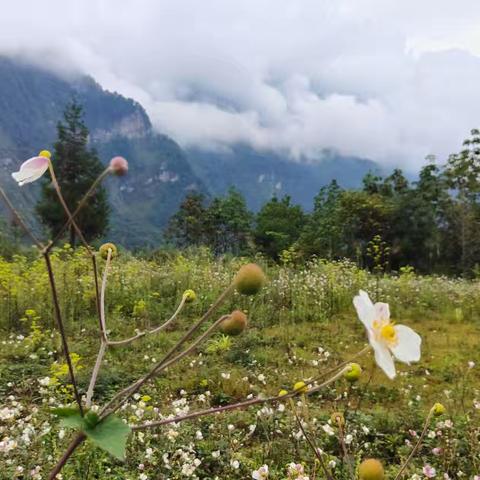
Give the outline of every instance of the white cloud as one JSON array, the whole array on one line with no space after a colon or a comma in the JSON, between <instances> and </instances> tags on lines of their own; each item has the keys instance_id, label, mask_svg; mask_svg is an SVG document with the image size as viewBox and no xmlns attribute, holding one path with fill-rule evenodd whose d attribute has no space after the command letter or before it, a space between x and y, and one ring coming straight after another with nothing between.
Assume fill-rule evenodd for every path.
<instances>
[{"instance_id":1,"label":"white cloud","mask_svg":"<svg viewBox=\"0 0 480 480\"><path fill-rule=\"evenodd\" d=\"M417 167L430 152L444 158L449 152L457 150L470 129L480 125L478 106L480 99L480 35L477 28L480 17L480 3L468 1L425 0L421 2L389 0L247 0L232 2L221 0L125 0L121 2L110 0L51 0L44 2L19 0L3 6L0 21L0 53L27 55L38 62L64 72L80 71L91 74L106 87L139 100L146 108L157 128L171 135L183 145L210 148L242 142L256 147L288 152L294 157L318 158L324 148L411 168Z\"/></svg>"}]
</instances>

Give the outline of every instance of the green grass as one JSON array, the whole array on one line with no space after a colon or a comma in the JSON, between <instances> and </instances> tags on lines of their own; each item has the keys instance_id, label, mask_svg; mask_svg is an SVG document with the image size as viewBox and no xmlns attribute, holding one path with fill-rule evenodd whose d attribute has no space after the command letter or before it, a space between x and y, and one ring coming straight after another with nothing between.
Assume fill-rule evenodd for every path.
<instances>
[{"instance_id":1,"label":"green grass","mask_svg":"<svg viewBox=\"0 0 480 480\"><path fill-rule=\"evenodd\" d=\"M473 402L480 401L480 306L477 282L434 277L405 276L376 278L347 262L328 264L318 261L304 267L267 265L260 258L270 282L257 297L232 296L220 310L219 315L240 308L248 313L249 327L243 334L224 343L219 333L197 351L140 391L149 401L132 400L120 415L133 424L182 411L235 402L252 395L275 395L282 388L291 389L294 382L312 378L358 352L366 343L365 333L353 310L352 299L360 287L367 290L374 299L389 302L395 322L408 324L423 336L422 360L413 366L397 365L399 374L393 382L387 379L368 354L358 360L364 371L360 382L353 386L342 379L326 390L305 399L296 408L318 446L324 450L336 478L350 478L348 462L344 462L337 430L332 436L324 431L333 411L345 412L346 434L353 436L347 452L355 465L368 456L380 458L392 479L415 442L410 430L419 432L433 402L443 402L448 414L432 422L429 435L408 470L409 478L427 463L436 468L438 479L445 473L456 479L462 471L465 479L480 474L480 411ZM130 438L126 463L119 462L89 444L79 449L64 470L64 478L98 479L187 478L187 472L202 479L244 479L263 464L269 464L271 479L287 479L287 463L302 463L311 478L324 478L312 452L300 435L288 401L282 412L275 403L269 411L259 407L186 422L176 428L166 427ZM52 362L62 363L59 340L52 317L52 307L42 261L17 258L14 263L0 262L2 340L0 352L0 442L0 464L7 466L0 471L0 478L15 478L18 466L28 473L39 464L43 478L65 447L69 432L60 440L60 427L49 409L73 401L67 378L59 376L57 386L41 386L38 380L52 376ZM171 254L156 260L144 260L124 255L114 262L107 292L108 327L112 338L124 338L141 329L159 324L172 313L184 290L192 287L197 293L197 301L186 308L171 330L109 351L99 377L94 401L100 404L144 373L161 357L225 288L244 259L212 259L204 250L187 255ZM80 387L85 392L98 347L98 336L88 260L82 252L57 251L54 265L72 351L80 356L78 375ZM140 300L146 303L145 312L134 308ZM35 309L35 315L25 316L25 309ZM40 328L32 332L32 316ZM16 442L15 448L4 447L10 442ZM239 460L238 470L230 463ZM479 365L469 369L468 361ZM442 448L437 456L432 448Z\"/></svg>"}]
</instances>

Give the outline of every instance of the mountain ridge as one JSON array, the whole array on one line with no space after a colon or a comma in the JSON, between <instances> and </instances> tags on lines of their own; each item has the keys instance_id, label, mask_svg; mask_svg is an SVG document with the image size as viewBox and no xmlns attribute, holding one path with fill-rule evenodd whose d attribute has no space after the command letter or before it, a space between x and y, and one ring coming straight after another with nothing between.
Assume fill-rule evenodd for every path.
<instances>
[{"instance_id":1,"label":"mountain ridge","mask_svg":"<svg viewBox=\"0 0 480 480\"><path fill-rule=\"evenodd\" d=\"M365 173L378 167L373 162L353 157L344 157L325 151L325 159L317 163L296 162L274 152L260 152L244 145L234 145L226 152L211 152L197 148L184 150L171 138L154 130L147 112L139 102L116 93L106 90L91 77L82 75L65 78L21 60L0 56L0 170L2 174L2 185L22 211L26 212L28 220L37 231L41 228L33 210L40 187L35 183L19 189L9 175L25 160L45 148L50 148L55 140L57 122L62 119L64 107L74 97L84 106L85 122L90 131L89 141L105 165L115 155L123 155L130 162L130 173L126 177L107 179L106 184L112 209L111 227L108 238L130 247L155 246L161 242L163 229L186 194L193 190L202 192L209 196L223 195L232 185L245 195L249 208L256 210L273 195L290 195L292 200L308 210L320 188L335 178L343 187L357 187Z\"/></svg>"}]
</instances>

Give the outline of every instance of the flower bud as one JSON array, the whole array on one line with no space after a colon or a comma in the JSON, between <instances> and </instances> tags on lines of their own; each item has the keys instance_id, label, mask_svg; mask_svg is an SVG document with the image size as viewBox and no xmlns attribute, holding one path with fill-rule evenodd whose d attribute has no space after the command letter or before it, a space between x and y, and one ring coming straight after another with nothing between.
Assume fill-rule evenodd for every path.
<instances>
[{"instance_id":1,"label":"flower bud","mask_svg":"<svg viewBox=\"0 0 480 480\"><path fill-rule=\"evenodd\" d=\"M120 156L116 156L111 159L110 164L110 169L114 175L122 176L125 175L128 171L128 163L126 159Z\"/></svg>"},{"instance_id":2,"label":"flower bud","mask_svg":"<svg viewBox=\"0 0 480 480\"><path fill-rule=\"evenodd\" d=\"M366 459L360 464L358 474L359 472L359 480L383 480L385 476L384 471L382 464L379 460L375 459Z\"/></svg>"},{"instance_id":3,"label":"flower bud","mask_svg":"<svg viewBox=\"0 0 480 480\"><path fill-rule=\"evenodd\" d=\"M116 257L118 253L117 247L112 243L105 243L99 248L99 252L101 257L106 260L108 256L108 251L111 250L110 258L112 259Z\"/></svg>"},{"instance_id":4,"label":"flower bud","mask_svg":"<svg viewBox=\"0 0 480 480\"><path fill-rule=\"evenodd\" d=\"M435 403L433 407L432 406L432 411L434 416L438 417L442 415L446 412L446 408L440 403Z\"/></svg>"},{"instance_id":5,"label":"flower bud","mask_svg":"<svg viewBox=\"0 0 480 480\"><path fill-rule=\"evenodd\" d=\"M233 336L238 335L244 331L247 326L248 321L246 316L243 312L239 310L235 310L224 320L220 324L220 329L222 333Z\"/></svg>"},{"instance_id":6,"label":"flower bud","mask_svg":"<svg viewBox=\"0 0 480 480\"><path fill-rule=\"evenodd\" d=\"M195 301L196 299L196 294L193 290L189 289L183 293L183 297L185 301L185 303L191 303Z\"/></svg>"},{"instance_id":7,"label":"flower bud","mask_svg":"<svg viewBox=\"0 0 480 480\"><path fill-rule=\"evenodd\" d=\"M234 282L236 288L239 293L246 295L251 295L255 294L262 288L265 283L266 279L262 269L257 265L252 263L242 266L235 277Z\"/></svg>"},{"instance_id":8,"label":"flower bud","mask_svg":"<svg viewBox=\"0 0 480 480\"><path fill-rule=\"evenodd\" d=\"M296 393L306 393L308 390L308 388L304 381L299 381L294 384L293 389Z\"/></svg>"},{"instance_id":9,"label":"flower bud","mask_svg":"<svg viewBox=\"0 0 480 480\"><path fill-rule=\"evenodd\" d=\"M356 382L360 378L362 371L362 370L361 366L357 363L350 363L345 371L344 376L345 379L350 382Z\"/></svg>"},{"instance_id":10,"label":"flower bud","mask_svg":"<svg viewBox=\"0 0 480 480\"><path fill-rule=\"evenodd\" d=\"M50 159L51 157L51 152L47 150L43 150L39 152L38 156Z\"/></svg>"},{"instance_id":11,"label":"flower bud","mask_svg":"<svg viewBox=\"0 0 480 480\"><path fill-rule=\"evenodd\" d=\"M345 424L345 420L344 415L340 412L333 412L331 416L331 421L333 425L339 427L343 428Z\"/></svg>"}]
</instances>

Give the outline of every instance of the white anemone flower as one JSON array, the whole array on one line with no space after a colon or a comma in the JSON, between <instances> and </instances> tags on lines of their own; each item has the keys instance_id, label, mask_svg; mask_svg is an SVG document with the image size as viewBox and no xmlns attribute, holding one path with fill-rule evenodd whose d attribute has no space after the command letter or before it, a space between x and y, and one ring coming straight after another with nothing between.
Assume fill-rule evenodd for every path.
<instances>
[{"instance_id":1,"label":"white anemone flower","mask_svg":"<svg viewBox=\"0 0 480 480\"><path fill-rule=\"evenodd\" d=\"M257 480L265 480L268 478L269 470L268 465L264 465L259 468L259 469L252 472L252 479Z\"/></svg>"},{"instance_id":2,"label":"white anemone flower","mask_svg":"<svg viewBox=\"0 0 480 480\"><path fill-rule=\"evenodd\" d=\"M409 327L402 325L395 325L391 322L390 317L389 305L385 303L379 303L373 304L368 295L365 291L360 290L358 296L355 296L353 302L360 320L366 328L368 336L369 342L374 351L376 363L386 374L391 379L395 378L396 372L393 356L399 361L408 364L419 361L421 356L421 337Z\"/></svg>"},{"instance_id":3,"label":"white anemone flower","mask_svg":"<svg viewBox=\"0 0 480 480\"><path fill-rule=\"evenodd\" d=\"M19 186L23 186L24 184L33 182L40 178L49 168L50 157L50 153L47 151L41 151L39 156L33 157L25 161L20 167L19 172L13 172L12 176Z\"/></svg>"}]
</instances>

